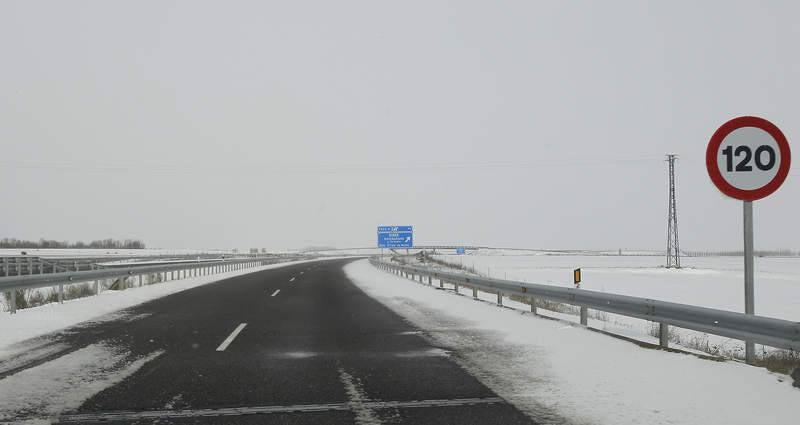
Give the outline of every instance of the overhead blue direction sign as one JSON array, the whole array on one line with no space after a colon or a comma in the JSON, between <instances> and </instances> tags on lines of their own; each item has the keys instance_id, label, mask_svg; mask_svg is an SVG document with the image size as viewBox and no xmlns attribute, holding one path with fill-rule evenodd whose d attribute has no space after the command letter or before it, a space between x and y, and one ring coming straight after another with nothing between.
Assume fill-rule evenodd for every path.
<instances>
[{"instance_id":1,"label":"overhead blue direction sign","mask_svg":"<svg viewBox=\"0 0 800 425\"><path fill-rule=\"evenodd\" d=\"M378 226L377 230L378 242L378 248L409 248L413 247L413 231L412 226Z\"/></svg>"}]
</instances>

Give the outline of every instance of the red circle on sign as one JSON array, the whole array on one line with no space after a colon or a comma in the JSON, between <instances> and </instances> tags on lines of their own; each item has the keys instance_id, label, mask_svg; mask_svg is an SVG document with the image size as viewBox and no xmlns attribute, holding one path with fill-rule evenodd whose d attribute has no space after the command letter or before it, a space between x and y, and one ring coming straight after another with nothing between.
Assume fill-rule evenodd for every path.
<instances>
[{"instance_id":1,"label":"red circle on sign","mask_svg":"<svg viewBox=\"0 0 800 425\"><path fill-rule=\"evenodd\" d=\"M775 192L782 184L788 175L791 159L791 154L788 142L786 138L779 128L769 121L760 117L748 116L743 116L732 119L721 126L712 136L707 147L706 156L706 163L707 171L712 181L721 192L730 197L745 201L752 201L764 198ZM717 162L717 152L720 146L727 136L734 131L744 127L756 127L766 132L777 142L780 152L780 163L778 171L771 181L759 188L749 190L737 188L726 181L720 172Z\"/></svg>"}]
</instances>

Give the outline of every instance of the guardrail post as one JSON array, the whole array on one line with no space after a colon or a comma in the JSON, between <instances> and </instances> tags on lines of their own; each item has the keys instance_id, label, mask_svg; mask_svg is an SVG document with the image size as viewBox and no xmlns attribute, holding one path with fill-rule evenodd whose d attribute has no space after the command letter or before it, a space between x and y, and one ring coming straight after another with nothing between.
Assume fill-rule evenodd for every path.
<instances>
[{"instance_id":1,"label":"guardrail post","mask_svg":"<svg viewBox=\"0 0 800 425\"><path fill-rule=\"evenodd\" d=\"M536 299L537 298L531 297L529 299L530 306L530 310L533 314L537 314L537 310Z\"/></svg>"},{"instance_id":2,"label":"guardrail post","mask_svg":"<svg viewBox=\"0 0 800 425\"><path fill-rule=\"evenodd\" d=\"M64 298L64 285L63 283L59 283L58 288L58 302L61 304L63 304Z\"/></svg>"},{"instance_id":3,"label":"guardrail post","mask_svg":"<svg viewBox=\"0 0 800 425\"><path fill-rule=\"evenodd\" d=\"M502 294L499 290L497 293L497 305L499 306L503 306L503 301Z\"/></svg>"},{"instance_id":4,"label":"guardrail post","mask_svg":"<svg viewBox=\"0 0 800 425\"><path fill-rule=\"evenodd\" d=\"M476 287L474 287L472 289L473 293L473 297L476 301L478 298L478 291Z\"/></svg>"},{"instance_id":5,"label":"guardrail post","mask_svg":"<svg viewBox=\"0 0 800 425\"><path fill-rule=\"evenodd\" d=\"M99 295L100 291L100 280L98 279L94 281L94 289L95 295ZM90 268L91 270L95 270L97 268L96 267L93 263Z\"/></svg>"},{"instance_id":6,"label":"guardrail post","mask_svg":"<svg viewBox=\"0 0 800 425\"><path fill-rule=\"evenodd\" d=\"M445 281L441 279L439 281L439 286L440 288L444 288L444 285Z\"/></svg>"},{"instance_id":7,"label":"guardrail post","mask_svg":"<svg viewBox=\"0 0 800 425\"><path fill-rule=\"evenodd\" d=\"M659 323L659 343L661 347L668 348L669 344L669 328L668 324L664 323Z\"/></svg>"},{"instance_id":8,"label":"guardrail post","mask_svg":"<svg viewBox=\"0 0 800 425\"><path fill-rule=\"evenodd\" d=\"M432 287L432 280L433 280L432 276L428 276L428 285L431 285Z\"/></svg>"},{"instance_id":9,"label":"guardrail post","mask_svg":"<svg viewBox=\"0 0 800 425\"><path fill-rule=\"evenodd\" d=\"M580 321L581 325L588 326L588 308L584 306L580 306Z\"/></svg>"},{"instance_id":10,"label":"guardrail post","mask_svg":"<svg viewBox=\"0 0 800 425\"><path fill-rule=\"evenodd\" d=\"M459 286L458 282L453 282L454 287L454 291L458 294L459 292Z\"/></svg>"}]
</instances>

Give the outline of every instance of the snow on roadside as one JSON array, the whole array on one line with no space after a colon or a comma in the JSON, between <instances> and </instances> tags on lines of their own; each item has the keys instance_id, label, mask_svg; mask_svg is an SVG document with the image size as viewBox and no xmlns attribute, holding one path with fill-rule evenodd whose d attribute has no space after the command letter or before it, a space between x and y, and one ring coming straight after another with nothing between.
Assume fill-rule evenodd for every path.
<instances>
[{"instance_id":1,"label":"snow on roadside","mask_svg":"<svg viewBox=\"0 0 800 425\"><path fill-rule=\"evenodd\" d=\"M62 412L78 408L83 402L102 390L118 383L138 370L141 366L159 356L164 351L157 351L139 359L130 359L128 352L101 344L92 344L51 361L0 380L0 399L4 400L0 406L0 422L25 420L30 422L54 420Z\"/></svg>"},{"instance_id":2,"label":"snow on roadside","mask_svg":"<svg viewBox=\"0 0 800 425\"><path fill-rule=\"evenodd\" d=\"M345 271L350 279L367 293L424 330L434 342L458 353L455 359L493 390L542 423L613 424L694 424L711 425L792 423L800 393L782 376L736 362L714 362L687 355L644 349L633 344L560 322L536 318L528 314L430 288L378 270L365 260L347 264Z\"/></svg>"},{"instance_id":3,"label":"snow on roadside","mask_svg":"<svg viewBox=\"0 0 800 425\"><path fill-rule=\"evenodd\" d=\"M98 296L93 296L64 301L64 304L52 303L36 307L18 310L17 315L4 312L0 315L0 358L9 356L9 346L24 340L59 330L102 315L158 298L199 286L246 274L319 260L302 260L274 264L212 275L201 276L159 283L120 291L108 290L103 292Z\"/></svg>"}]
</instances>

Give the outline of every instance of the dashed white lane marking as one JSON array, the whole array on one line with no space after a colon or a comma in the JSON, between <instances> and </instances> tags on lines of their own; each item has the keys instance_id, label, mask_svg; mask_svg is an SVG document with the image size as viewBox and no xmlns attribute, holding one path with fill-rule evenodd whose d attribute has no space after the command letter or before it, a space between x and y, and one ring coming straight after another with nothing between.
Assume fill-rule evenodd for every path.
<instances>
[{"instance_id":1,"label":"dashed white lane marking","mask_svg":"<svg viewBox=\"0 0 800 425\"><path fill-rule=\"evenodd\" d=\"M220 352L225 350L233 341L239 333L243 330L247 323L240 323L234 330L220 345L216 350L216 351Z\"/></svg>"},{"instance_id":2,"label":"dashed white lane marking","mask_svg":"<svg viewBox=\"0 0 800 425\"><path fill-rule=\"evenodd\" d=\"M271 297L274 297L279 294L280 290L281 289L277 289L274 293L272 293Z\"/></svg>"},{"instance_id":3,"label":"dashed white lane marking","mask_svg":"<svg viewBox=\"0 0 800 425\"><path fill-rule=\"evenodd\" d=\"M159 410L137 411L114 411L64 415L59 418L60 423L80 423L104 421L132 421L146 419L160 419L206 417L236 417L246 415L284 413L322 412L329 411L352 411L354 406L350 403L325 403L321 404L291 405L252 406L206 409ZM378 410L389 409L439 407L452 407L494 404L505 404L504 400L498 397L490 397L488 398L440 399L432 400L392 401L368 401L361 403L361 407Z\"/></svg>"},{"instance_id":4,"label":"dashed white lane marking","mask_svg":"<svg viewBox=\"0 0 800 425\"><path fill-rule=\"evenodd\" d=\"M297 278L293 277L288 281L291 282L295 281L295 279Z\"/></svg>"}]
</instances>

